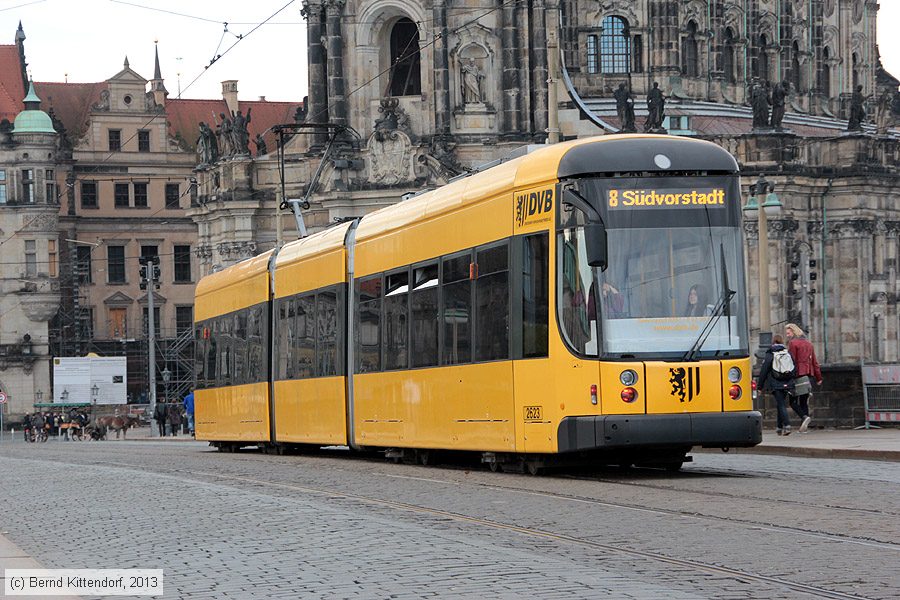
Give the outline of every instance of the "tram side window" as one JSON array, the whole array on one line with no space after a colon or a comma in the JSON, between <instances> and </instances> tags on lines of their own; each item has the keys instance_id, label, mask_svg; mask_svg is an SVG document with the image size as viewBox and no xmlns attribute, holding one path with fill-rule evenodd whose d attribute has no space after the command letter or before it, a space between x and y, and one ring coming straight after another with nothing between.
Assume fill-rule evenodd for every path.
<instances>
[{"instance_id":1,"label":"tram side window","mask_svg":"<svg viewBox=\"0 0 900 600\"><path fill-rule=\"evenodd\" d=\"M207 346L206 359L207 362L205 372L207 384L208 387L216 387L217 385L217 321L214 319L207 322L206 326L209 331L209 337Z\"/></svg>"},{"instance_id":2,"label":"tram side window","mask_svg":"<svg viewBox=\"0 0 900 600\"><path fill-rule=\"evenodd\" d=\"M522 237L523 249L522 280L522 317L523 333L522 338L524 358L548 357L548 329L549 283L548 234L544 233Z\"/></svg>"},{"instance_id":3,"label":"tram side window","mask_svg":"<svg viewBox=\"0 0 900 600\"><path fill-rule=\"evenodd\" d=\"M234 333L232 340L232 344L234 356L234 371L233 376L235 385L242 385L250 382L249 374L247 371L248 353L247 326L247 314L246 310L242 310L233 315Z\"/></svg>"},{"instance_id":4,"label":"tram side window","mask_svg":"<svg viewBox=\"0 0 900 600\"><path fill-rule=\"evenodd\" d=\"M248 320L248 360L247 369L248 381L253 382L265 381L268 377L263 363L264 341L265 337L264 333L266 328L262 325L265 317L264 308L261 306L256 306L249 309Z\"/></svg>"},{"instance_id":5,"label":"tram side window","mask_svg":"<svg viewBox=\"0 0 900 600\"><path fill-rule=\"evenodd\" d=\"M410 298L412 329L410 356L410 367L423 367L436 366L438 362L439 347L438 342L438 266L436 262L429 264L413 267Z\"/></svg>"},{"instance_id":6,"label":"tram side window","mask_svg":"<svg viewBox=\"0 0 900 600\"><path fill-rule=\"evenodd\" d=\"M442 292L443 300L442 313L443 341L442 364L457 364L471 362L471 336L472 282L470 278L471 258L471 250L461 254L445 257L442 262Z\"/></svg>"},{"instance_id":7,"label":"tram side window","mask_svg":"<svg viewBox=\"0 0 900 600\"><path fill-rule=\"evenodd\" d=\"M296 309L296 314L292 327L294 335L293 340L294 378L308 378L313 377L315 356L315 294L308 294L295 299Z\"/></svg>"},{"instance_id":8,"label":"tram side window","mask_svg":"<svg viewBox=\"0 0 900 600\"><path fill-rule=\"evenodd\" d=\"M231 339L232 319L227 317L218 319L219 329L218 343L219 353L219 360L218 371L220 382L224 385L228 386L233 385L233 357L231 343Z\"/></svg>"},{"instance_id":9,"label":"tram side window","mask_svg":"<svg viewBox=\"0 0 900 600\"><path fill-rule=\"evenodd\" d=\"M316 323L318 344L316 354L316 376L333 376L339 374L337 344L338 322L338 295L335 289L330 289L318 293L316 299Z\"/></svg>"},{"instance_id":10,"label":"tram side window","mask_svg":"<svg viewBox=\"0 0 900 600\"><path fill-rule=\"evenodd\" d=\"M358 319L356 331L357 361L357 372L362 373L381 371L381 319L382 285L381 274L375 276L361 279L358 286Z\"/></svg>"},{"instance_id":11,"label":"tram side window","mask_svg":"<svg viewBox=\"0 0 900 600\"><path fill-rule=\"evenodd\" d=\"M476 249L477 278L475 284L476 305L475 338L475 361L501 360L509 357L509 268L508 243L505 241L498 245L493 245Z\"/></svg>"},{"instance_id":12,"label":"tram side window","mask_svg":"<svg viewBox=\"0 0 900 600\"><path fill-rule=\"evenodd\" d=\"M399 272L385 274L383 340L385 352L385 370L407 369L408 347L408 331L409 327L408 310L409 273L407 269Z\"/></svg>"},{"instance_id":13,"label":"tram side window","mask_svg":"<svg viewBox=\"0 0 900 600\"><path fill-rule=\"evenodd\" d=\"M205 374L206 360L206 356L208 344L204 334L206 323L200 323L195 326L194 337L194 350L195 388L200 389L207 387Z\"/></svg>"},{"instance_id":14,"label":"tram side window","mask_svg":"<svg viewBox=\"0 0 900 600\"><path fill-rule=\"evenodd\" d=\"M579 355L597 356L596 327L596 315L591 313L592 303L590 297L595 291L593 270L587 263L584 228L578 227L564 230L559 234L558 269L559 276L558 307L560 324L567 342Z\"/></svg>"}]
</instances>

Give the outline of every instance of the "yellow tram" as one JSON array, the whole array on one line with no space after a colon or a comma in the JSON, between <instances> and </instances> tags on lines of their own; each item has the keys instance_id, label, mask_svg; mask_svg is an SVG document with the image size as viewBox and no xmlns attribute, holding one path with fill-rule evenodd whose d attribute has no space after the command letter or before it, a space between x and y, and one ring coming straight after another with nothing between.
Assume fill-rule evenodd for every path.
<instances>
[{"instance_id":1,"label":"yellow tram","mask_svg":"<svg viewBox=\"0 0 900 600\"><path fill-rule=\"evenodd\" d=\"M678 137L629 135L587 139L545 146L348 223L342 223L204 278L197 286L195 309L197 345L196 436L224 449L255 444L276 451L295 444L391 450L395 456L441 450L480 452L489 465L523 464L534 470L558 460L579 459L680 465L691 447L748 447L761 442L761 415L752 409L738 165L727 152L708 142Z\"/></svg>"}]
</instances>

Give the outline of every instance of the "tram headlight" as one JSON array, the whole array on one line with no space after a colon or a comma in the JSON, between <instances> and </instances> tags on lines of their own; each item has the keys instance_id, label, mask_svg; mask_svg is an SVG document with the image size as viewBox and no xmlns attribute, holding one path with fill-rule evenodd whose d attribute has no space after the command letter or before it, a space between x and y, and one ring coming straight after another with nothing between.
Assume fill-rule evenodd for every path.
<instances>
[{"instance_id":1,"label":"tram headlight","mask_svg":"<svg viewBox=\"0 0 900 600\"><path fill-rule=\"evenodd\" d=\"M741 380L742 374L742 370L738 367L734 366L729 369L728 374L728 378L731 383L737 383Z\"/></svg>"},{"instance_id":2,"label":"tram headlight","mask_svg":"<svg viewBox=\"0 0 900 600\"><path fill-rule=\"evenodd\" d=\"M729 390L729 395L732 400L737 400L741 398L742 394L742 388L737 385L732 385Z\"/></svg>"},{"instance_id":3,"label":"tram headlight","mask_svg":"<svg viewBox=\"0 0 900 600\"><path fill-rule=\"evenodd\" d=\"M634 385L638 380L638 374L633 370L629 369L621 372L620 375L620 382L625 386L630 387Z\"/></svg>"},{"instance_id":4,"label":"tram headlight","mask_svg":"<svg viewBox=\"0 0 900 600\"><path fill-rule=\"evenodd\" d=\"M638 395L637 390L632 387L627 387L622 390L621 395L622 400L627 403L633 403L637 399Z\"/></svg>"}]
</instances>

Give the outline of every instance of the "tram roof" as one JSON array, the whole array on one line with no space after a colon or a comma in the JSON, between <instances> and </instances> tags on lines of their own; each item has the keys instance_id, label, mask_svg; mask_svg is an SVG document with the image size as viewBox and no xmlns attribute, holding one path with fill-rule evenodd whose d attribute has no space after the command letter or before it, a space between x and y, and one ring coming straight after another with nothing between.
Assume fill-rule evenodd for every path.
<instances>
[{"instance_id":1,"label":"tram roof","mask_svg":"<svg viewBox=\"0 0 900 600\"><path fill-rule=\"evenodd\" d=\"M200 321L254 305L268 300L268 264L273 251L271 250L254 257L250 258L201 279L196 288L195 321ZM204 302L204 296L225 290L229 290L229 294L217 294L214 301Z\"/></svg>"},{"instance_id":2,"label":"tram roof","mask_svg":"<svg viewBox=\"0 0 900 600\"><path fill-rule=\"evenodd\" d=\"M412 223L458 210L467 205L513 189L551 183L561 178L596 173L622 172L699 171L739 172L739 168L734 158L721 147L711 142L684 137L653 134L617 134L579 139L542 147L527 154L474 174L451 182L441 187L366 215L361 221L356 238L360 241L404 227ZM658 154L666 155L672 164L667 168L661 167L655 159Z\"/></svg>"}]
</instances>

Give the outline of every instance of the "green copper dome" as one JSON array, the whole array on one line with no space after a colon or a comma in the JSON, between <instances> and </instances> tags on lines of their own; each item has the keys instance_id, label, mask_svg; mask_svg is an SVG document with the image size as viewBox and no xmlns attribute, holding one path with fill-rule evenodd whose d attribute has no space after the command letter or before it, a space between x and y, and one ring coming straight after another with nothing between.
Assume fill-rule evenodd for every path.
<instances>
[{"instance_id":1,"label":"green copper dome","mask_svg":"<svg viewBox=\"0 0 900 600\"><path fill-rule=\"evenodd\" d=\"M36 94L34 90L33 82L30 83L28 95L24 99L25 109L15 117L13 133L56 133L49 115L40 109L40 99Z\"/></svg>"}]
</instances>

